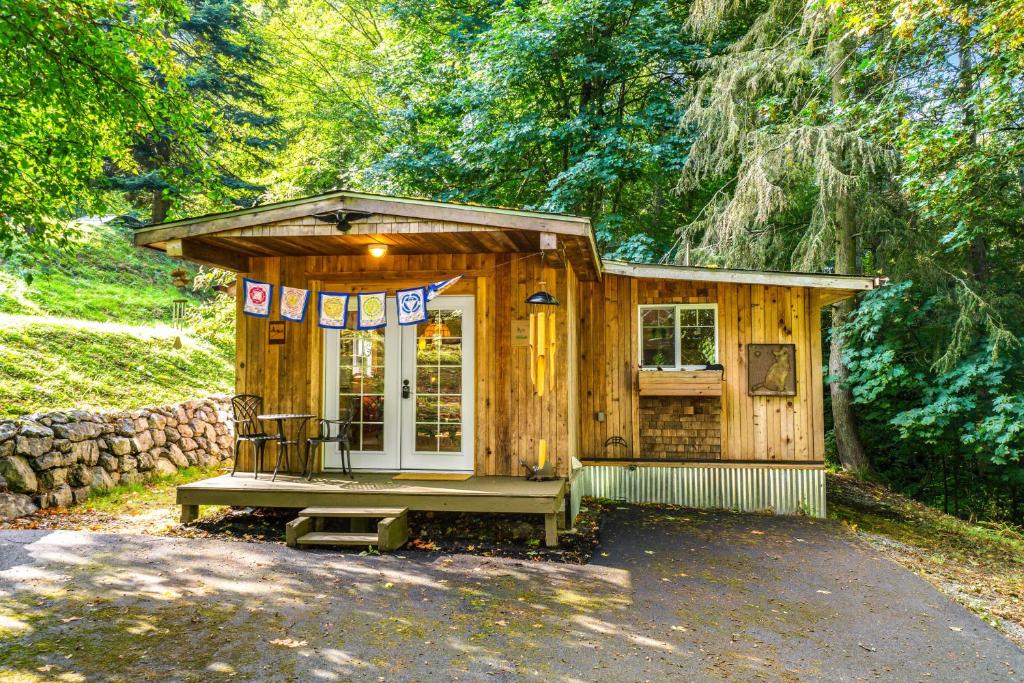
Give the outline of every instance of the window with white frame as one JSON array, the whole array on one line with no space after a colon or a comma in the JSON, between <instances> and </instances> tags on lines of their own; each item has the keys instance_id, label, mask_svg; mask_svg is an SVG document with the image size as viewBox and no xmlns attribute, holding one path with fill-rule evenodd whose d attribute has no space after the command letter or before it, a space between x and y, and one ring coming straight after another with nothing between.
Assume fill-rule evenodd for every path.
<instances>
[{"instance_id":1,"label":"window with white frame","mask_svg":"<svg viewBox=\"0 0 1024 683\"><path fill-rule=\"evenodd\" d=\"M639 307L640 363L642 368L687 369L717 363L717 304L680 304L676 305L645 305Z\"/></svg>"}]
</instances>

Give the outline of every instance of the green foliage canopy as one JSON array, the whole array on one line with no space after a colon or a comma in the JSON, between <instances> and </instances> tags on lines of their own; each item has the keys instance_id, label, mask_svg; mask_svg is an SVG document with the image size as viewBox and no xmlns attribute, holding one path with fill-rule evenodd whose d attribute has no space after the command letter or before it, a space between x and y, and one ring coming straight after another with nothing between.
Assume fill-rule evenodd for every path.
<instances>
[{"instance_id":1,"label":"green foliage canopy","mask_svg":"<svg viewBox=\"0 0 1024 683\"><path fill-rule=\"evenodd\" d=\"M332 4L347 24L343 51L329 21L298 53L291 7L286 21L274 21L270 39L296 53L293 63L313 68L312 75L291 73L288 79L302 79L295 90L314 101L300 139L316 136L326 148L328 162L304 157L301 179L312 180L321 188L339 182L387 193L587 214L594 218L599 241L621 257L650 260L660 257L670 242L672 229L701 197L676 195L672 190L688 146L688 135L679 133L676 102L697 72L696 62L710 51L680 31L688 5L677 0L573 0L547 3L441 3L400 2L369 8L362 2ZM299 4L319 17L324 5L307 0Z\"/></svg>"},{"instance_id":2,"label":"green foliage canopy","mask_svg":"<svg viewBox=\"0 0 1024 683\"><path fill-rule=\"evenodd\" d=\"M0 116L0 257L63 242L62 230L70 219L86 214L100 214L111 207L96 181L109 161L132 167L129 142L138 130L160 125L183 131L182 148L195 149L199 142L190 132L194 120L203 118L201 109L184 94L183 69L176 61L167 36L174 24L184 16L184 6L177 0L10 0L0 5ZM150 76L155 70L164 75L158 84Z\"/></svg>"},{"instance_id":3,"label":"green foliage canopy","mask_svg":"<svg viewBox=\"0 0 1024 683\"><path fill-rule=\"evenodd\" d=\"M280 144L277 117L270 111L259 76L269 63L257 30L257 18L243 0L186 0L187 11L170 33L176 65L182 70L183 95L202 104L213 117L195 122L191 130L182 131L170 121L156 120L155 125L137 129L131 151L133 164L125 168L115 163L107 164L108 182L113 189L124 192L137 204L147 203L152 222L163 222L175 197L191 200L190 210L250 205L265 188L242 178L247 174L258 175L265 171L272 153ZM202 141L202 154L194 155L191 145L197 137ZM163 73L155 70L149 76L156 84L165 80Z\"/></svg>"}]
</instances>

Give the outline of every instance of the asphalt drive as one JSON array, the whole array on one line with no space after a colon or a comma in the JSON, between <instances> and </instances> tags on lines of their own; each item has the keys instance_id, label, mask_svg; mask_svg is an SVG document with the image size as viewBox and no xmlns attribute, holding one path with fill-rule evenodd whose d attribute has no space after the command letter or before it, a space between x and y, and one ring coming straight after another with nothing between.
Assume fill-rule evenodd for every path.
<instances>
[{"instance_id":1,"label":"asphalt drive","mask_svg":"<svg viewBox=\"0 0 1024 683\"><path fill-rule=\"evenodd\" d=\"M1024 680L1024 652L968 611L943 596L923 580L881 556L834 523L796 518L623 507L607 515L595 561L587 566L406 552L385 556L299 551L272 544L64 531L0 531L0 680L168 681L695 681L699 680L978 681Z\"/></svg>"}]
</instances>

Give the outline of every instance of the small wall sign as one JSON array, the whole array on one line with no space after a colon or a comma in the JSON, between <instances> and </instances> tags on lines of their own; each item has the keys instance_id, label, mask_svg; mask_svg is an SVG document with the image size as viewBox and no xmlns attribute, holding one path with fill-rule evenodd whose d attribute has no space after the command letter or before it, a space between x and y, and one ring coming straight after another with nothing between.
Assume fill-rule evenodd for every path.
<instances>
[{"instance_id":1,"label":"small wall sign","mask_svg":"<svg viewBox=\"0 0 1024 683\"><path fill-rule=\"evenodd\" d=\"M796 396L795 344L747 344L748 394L752 396Z\"/></svg>"},{"instance_id":2,"label":"small wall sign","mask_svg":"<svg viewBox=\"0 0 1024 683\"><path fill-rule=\"evenodd\" d=\"M271 321L269 324L269 344L274 345L280 345L285 343L285 325L284 321Z\"/></svg>"},{"instance_id":3,"label":"small wall sign","mask_svg":"<svg viewBox=\"0 0 1024 683\"><path fill-rule=\"evenodd\" d=\"M529 319L517 319L512 321L511 336L511 343L512 347L528 347L530 340Z\"/></svg>"}]
</instances>

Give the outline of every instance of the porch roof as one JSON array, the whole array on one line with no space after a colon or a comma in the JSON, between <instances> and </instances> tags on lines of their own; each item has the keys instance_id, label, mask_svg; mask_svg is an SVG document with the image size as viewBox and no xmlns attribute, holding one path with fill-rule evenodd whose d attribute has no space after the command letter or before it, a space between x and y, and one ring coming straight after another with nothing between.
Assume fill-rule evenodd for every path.
<instances>
[{"instance_id":1,"label":"porch roof","mask_svg":"<svg viewBox=\"0 0 1024 683\"><path fill-rule=\"evenodd\" d=\"M824 305L853 296L860 292L871 290L888 282L888 278L852 275L797 272L765 271L657 264L645 264L603 260L603 272L628 277L762 285L796 287L804 287L820 290L820 303Z\"/></svg>"},{"instance_id":2,"label":"porch roof","mask_svg":"<svg viewBox=\"0 0 1024 683\"><path fill-rule=\"evenodd\" d=\"M136 231L135 243L190 260L240 272L249 271L249 257L351 254L364 254L369 244L385 244L392 254L490 253L533 252L550 248L551 238L582 279L597 279L600 275L600 261L588 218L571 215L449 203L338 190L320 195L154 225Z\"/></svg>"}]
</instances>

